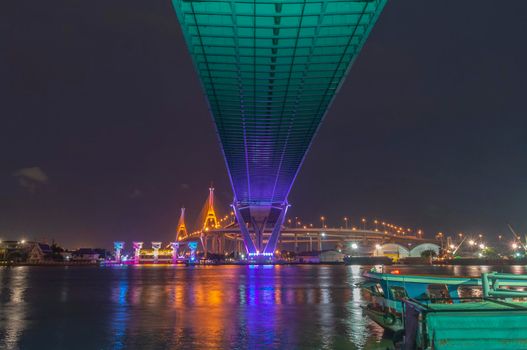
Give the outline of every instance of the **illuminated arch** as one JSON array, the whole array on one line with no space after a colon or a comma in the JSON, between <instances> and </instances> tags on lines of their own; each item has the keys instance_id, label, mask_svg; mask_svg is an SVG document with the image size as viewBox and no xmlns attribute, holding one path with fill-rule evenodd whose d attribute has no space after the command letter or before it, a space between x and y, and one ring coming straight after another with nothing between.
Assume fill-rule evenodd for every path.
<instances>
[{"instance_id":1,"label":"illuminated arch","mask_svg":"<svg viewBox=\"0 0 527 350\"><path fill-rule=\"evenodd\" d=\"M376 255L381 256L386 256L391 258L395 260L402 258L406 258L406 257L410 256L410 250L405 247L399 244L393 243L387 243L382 245L381 244L380 248L376 249Z\"/></svg>"},{"instance_id":2,"label":"illuminated arch","mask_svg":"<svg viewBox=\"0 0 527 350\"><path fill-rule=\"evenodd\" d=\"M425 251L431 250L435 252L437 256L438 255L439 255L440 246L436 244L432 243L423 243L413 247L410 251L410 256L413 257L421 257L421 254Z\"/></svg>"}]
</instances>

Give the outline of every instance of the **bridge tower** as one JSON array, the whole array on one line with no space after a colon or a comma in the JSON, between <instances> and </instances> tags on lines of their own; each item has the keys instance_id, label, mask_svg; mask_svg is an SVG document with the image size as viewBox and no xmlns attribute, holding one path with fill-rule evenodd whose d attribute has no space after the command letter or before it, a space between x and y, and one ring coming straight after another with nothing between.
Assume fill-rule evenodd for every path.
<instances>
[{"instance_id":1,"label":"bridge tower","mask_svg":"<svg viewBox=\"0 0 527 350\"><path fill-rule=\"evenodd\" d=\"M207 253L208 249L208 238L205 233L211 229L219 228L220 227L214 207L214 187L210 186L209 189L209 195L206 203L206 207L204 220L201 232L201 241L205 254ZM217 237L211 237L211 248L214 253L219 252L218 246L220 245Z\"/></svg>"},{"instance_id":2,"label":"bridge tower","mask_svg":"<svg viewBox=\"0 0 527 350\"><path fill-rule=\"evenodd\" d=\"M207 207L203 228L204 231L207 231L212 228L219 228L219 224L217 218L214 208L214 188L210 186L209 191L209 195L207 203Z\"/></svg>"},{"instance_id":3,"label":"bridge tower","mask_svg":"<svg viewBox=\"0 0 527 350\"><path fill-rule=\"evenodd\" d=\"M183 206L181 209L181 213L179 219L177 227L176 237L176 241L178 241L188 236L188 233L187 228L185 222L185 209Z\"/></svg>"}]
</instances>

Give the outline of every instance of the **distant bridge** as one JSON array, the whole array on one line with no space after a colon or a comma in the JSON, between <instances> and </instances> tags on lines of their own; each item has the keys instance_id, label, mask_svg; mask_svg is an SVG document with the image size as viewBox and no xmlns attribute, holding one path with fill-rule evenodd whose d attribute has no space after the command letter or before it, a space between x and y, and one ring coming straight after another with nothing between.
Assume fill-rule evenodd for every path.
<instances>
[{"instance_id":1,"label":"distant bridge","mask_svg":"<svg viewBox=\"0 0 527 350\"><path fill-rule=\"evenodd\" d=\"M363 247L367 246L371 247L379 244L394 243L409 247L425 243L437 243L436 240L422 238L414 235L400 235L372 230L312 227L308 228L296 228L282 227L282 232L277 245L277 249L282 249L294 251L308 251L328 249L335 249L341 247L347 250L349 244L355 243ZM243 240L238 225L234 225L224 228L212 229L206 232L202 239L208 243L204 244L214 253L222 253L226 251L236 250L240 251L240 244ZM270 237L270 233L265 233L262 237L264 245ZM192 235L188 237L192 239Z\"/></svg>"},{"instance_id":2,"label":"distant bridge","mask_svg":"<svg viewBox=\"0 0 527 350\"><path fill-rule=\"evenodd\" d=\"M437 239L424 239L420 230L414 231L383 222L373 221L373 223L385 229L367 229L365 225L366 220L362 218L364 226L362 229L353 226L349 228L345 227L335 228L324 225L320 227L307 226L295 227L284 225L280 227L281 234L275 245L275 250L308 251L339 248L345 250L354 243L363 247L372 247L387 244L398 244L408 251L418 245L425 243L438 243ZM183 208L178 223L176 242L200 241L202 251L218 254L233 252L241 253L246 252L242 231L235 215L228 215L222 218L217 217L214 205L214 189L209 187L209 195L206 200L203 208L202 227L198 230L190 233L186 231L185 212ZM250 233L250 238L256 241L261 240L260 245L265 246L272 236L272 232L264 231L258 236L254 232Z\"/></svg>"}]
</instances>

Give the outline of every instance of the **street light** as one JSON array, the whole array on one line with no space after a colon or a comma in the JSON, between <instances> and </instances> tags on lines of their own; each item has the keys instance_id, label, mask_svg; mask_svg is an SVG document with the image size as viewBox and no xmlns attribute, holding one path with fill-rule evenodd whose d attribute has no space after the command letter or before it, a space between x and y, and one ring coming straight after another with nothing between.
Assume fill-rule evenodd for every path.
<instances>
[{"instance_id":1,"label":"street light","mask_svg":"<svg viewBox=\"0 0 527 350\"><path fill-rule=\"evenodd\" d=\"M473 240L469 240L468 244L469 242L469 245L473 246L477 243Z\"/></svg>"},{"instance_id":2,"label":"street light","mask_svg":"<svg viewBox=\"0 0 527 350\"><path fill-rule=\"evenodd\" d=\"M358 246L357 243L352 243L351 246L352 249L355 250L359 247Z\"/></svg>"},{"instance_id":3,"label":"street light","mask_svg":"<svg viewBox=\"0 0 527 350\"><path fill-rule=\"evenodd\" d=\"M479 244L479 248L483 250L484 249L486 248L485 244L481 243Z\"/></svg>"},{"instance_id":4,"label":"street light","mask_svg":"<svg viewBox=\"0 0 527 350\"><path fill-rule=\"evenodd\" d=\"M518 248L518 244L514 243L512 245L512 249L516 250Z\"/></svg>"},{"instance_id":5,"label":"street light","mask_svg":"<svg viewBox=\"0 0 527 350\"><path fill-rule=\"evenodd\" d=\"M366 228L365 224L366 226L366 219L364 218L362 218L361 221L363 224L363 230L367 229Z\"/></svg>"},{"instance_id":6,"label":"street light","mask_svg":"<svg viewBox=\"0 0 527 350\"><path fill-rule=\"evenodd\" d=\"M320 218L322 225L323 228L325 228L325 222L326 218L323 216L320 217Z\"/></svg>"},{"instance_id":7,"label":"street light","mask_svg":"<svg viewBox=\"0 0 527 350\"><path fill-rule=\"evenodd\" d=\"M344 217L345 227L347 231L348 228L348 218L346 217Z\"/></svg>"}]
</instances>

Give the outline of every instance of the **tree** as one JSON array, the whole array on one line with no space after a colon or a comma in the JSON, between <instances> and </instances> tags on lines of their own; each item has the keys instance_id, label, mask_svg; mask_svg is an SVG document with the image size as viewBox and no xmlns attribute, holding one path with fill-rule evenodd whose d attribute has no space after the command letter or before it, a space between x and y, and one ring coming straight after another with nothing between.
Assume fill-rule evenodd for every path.
<instances>
[{"instance_id":1,"label":"tree","mask_svg":"<svg viewBox=\"0 0 527 350\"><path fill-rule=\"evenodd\" d=\"M434 250L430 249L428 250L426 250L421 253L421 257L423 258L427 258L429 259L433 258L437 256L437 254Z\"/></svg>"}]
</instances>

